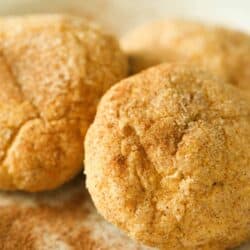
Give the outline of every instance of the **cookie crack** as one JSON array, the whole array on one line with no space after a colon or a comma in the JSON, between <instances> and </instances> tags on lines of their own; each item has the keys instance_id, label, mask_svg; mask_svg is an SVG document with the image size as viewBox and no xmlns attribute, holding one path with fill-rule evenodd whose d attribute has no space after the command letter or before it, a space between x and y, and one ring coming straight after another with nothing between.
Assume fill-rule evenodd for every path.
<instances>
[{"instance_id":1,"label":"cookie crack","mask_svg":"<svg viewBox=\"0 0 250 250\"><path fill-rule=\"evenodd\" d=\"M137 133L135 128L134 127L130 125L131 130L133 135L136 139L138 145L141 153L142 153L143 157L143 159L145 159L147 164L153 166L154 170L155 169L157 176L161 177L160 176L159 173L158 173L154 164L150 159L147 152L146 152L145 148L142 143L140 137ZM138 170L137 172L140 177ZM140 178L141 180L141 177Z\"/></svg>"},{"instance_id":2,"label":"cookie crack","mask_svg":"<svg viewBox=\"0 0 250 250\"><path fill-rule=\"evenodd\" d=\"M162 178L158 172L154 164L150 159L141 141L140 137L133 126L129 125L131 131L133 136L136 138L137 143L139 147L140 152L142 155L143 160L145 160L147 165L153 167L154 170L157 178L156 185L154 188L154 190L158 190ZM156 219L157 204L153 199L154 195L152 191L150 194L150 200L149 198L154 213L152 213L152 217L150 220L150 224L154 226L154 222ZM141 175L140 175L138 170L136 166L135 165L135 170L134 172L143 191L147 191L147 187L144 186ZM151 227L152 231L153 233L153 227ZM136 204L136 209L138 205L139 204Z\"/></svg>"},{"instance_id":3,"label":"cookie crack","mask_svg":"<svg viewBox=\"0 0 250 250\"><path fill-rule=\"evenodd\" d=\"M20 133L20 132L24 126L33 121L39 119L39 118L34 117L36 118L26 120L26 121L22 123L19 127L19 128L16 129L16 131L12 137L5 150L5 155L1 161L0 165L1 167L5 167L5 169L6 169L9 176L12 180L12 184L14 184L14 181L12 176L9 171L9 168L4 163L8 157L16 140L16 139Z\"/></svg>"},{"instance_id":4,"label":"cookie crack","mask_svg":"<svg viewBox=\"0 0 250 250\"><path fill-rule=\"evenodd\" d=\"M30 97L28 100L27 100L23 90L22 86L18 80L18 79L11 66L8 62L7 56L6 56L4 51L3 50L2 55L4 60L10 74L12 78L13 82L18 88L23 98L23 101L28 101L31 106L32 106L36 113L37 117L38 118L42 119L42 118L40 114L40 112L37 106L32 100Z\"/></svg>"}]
</instances>

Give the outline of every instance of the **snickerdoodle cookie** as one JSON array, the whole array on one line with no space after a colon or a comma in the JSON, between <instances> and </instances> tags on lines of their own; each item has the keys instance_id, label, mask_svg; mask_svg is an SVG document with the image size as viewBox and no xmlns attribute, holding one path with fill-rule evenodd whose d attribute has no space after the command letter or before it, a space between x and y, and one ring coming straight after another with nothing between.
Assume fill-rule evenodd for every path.
<instances>
[{"instance_id":1,"label":"snickerdoodle cookie","mask_svg":"<svg viewBox=\"0 0 250 250\"><path fill-rule=\"evenodd\" d=\"M232 247L250 238L250 102L243 91L231 85L224 83L201 70L178 64L163 64L121 81L107 92L101 101L94 121L87 133L85 144L85 169L87 176L87 186L98 209L105 218L126 232L132 237L146 244L166 249L223 249Z\"/></svg>"},{"instance_id":2,"label":"snickerdoodle cookie","mask_svg":"<svg viewBox=\"0 0 250 250\"><path fill-rule=\"evenodd\" d=\"M40 15L36 16L0 18L0 162L0 188L11 190L17 189L31 191L37 191L55 188L71 178L81 169L83 157L83 141L85 133L95 114L96 106L100 97L111 85L125 76L127 71L127 62L116 41L113 37L104 33L97 27L75 17L59 15Z\"/></svg>"},{"instance_id":3,"label":"snickerdoodle cookie","mask_svg":"<svg viewBox=\"0 0 250 250\"><path fill-rule=\"evenodd\" d=\"M240 32L219 27L204 25L196 22L186 21L180 21L160 21L145 25L136 29L123 38L121 42L122 46L130 57L131 63L131 72L135 73L150 66L158 64L162 62L186 62L202 66L221 77L226 81L246 89L250 89L250 36Z\"/></svg>"}]
</instances>

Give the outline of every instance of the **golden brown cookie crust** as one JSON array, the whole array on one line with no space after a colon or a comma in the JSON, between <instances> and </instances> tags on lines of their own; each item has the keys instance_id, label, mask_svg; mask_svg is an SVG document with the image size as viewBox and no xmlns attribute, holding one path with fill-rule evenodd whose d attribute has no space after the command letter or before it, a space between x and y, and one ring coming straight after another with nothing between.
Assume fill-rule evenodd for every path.
<instances>
[{"instance_id":1,"label":"golden brown cookie crust","mask_svg":"<svg viewBox=\"0 0 250 250\"><path fill-rule=\"evenodd\" d=\"M131 73L136 73L151 66L164 62L182 62L191 63L195 65L201 66L224 79L226 81L245 89L250 89L250 36L241 32L220 27L204 25L197 22L178 20L170 20L168 21L160 21L144 25L127 34L121 41L123 49L127 52L130 57L131 65Z\"/></svg>"},{"instance_id":2,"label":"golden brown cookie crust","mask_svg":"<svg viewBox=\"0 0 250 250\"><path fill-rule=\"evenodd\" d=\"M95 120L88 131L85 142L85 170L87 177L87 186L97 207L105 218L125 231L132 237L146 244L166 249L188 249L217 250L232 247L250 238L250 151L250 106L249 100L242 91L230 85L222 83L203 71L183 65L163 64L121 81L105 94L100 103Z\"/></svg>"},{"instance_id":3,"label":"golden brown cookie crust","mask_svg":"<svg viewBox=\"0 0 250 250\"><path fill-rule=\"evenodd\" d=\"M120 50L116 40L111 36L104 33L97 27L79 18L61 15L40 15L36 16L1 18L0 23L0 85L1 89L0 98L0 189L18 189L30 191L37 191L55 188L71 178L79 171L82 165L83 153L83 139L86 131L94 116L97 103L102 94L115 82L126 76L127 64L125 57Z\"/></svg>"}]
</instances>

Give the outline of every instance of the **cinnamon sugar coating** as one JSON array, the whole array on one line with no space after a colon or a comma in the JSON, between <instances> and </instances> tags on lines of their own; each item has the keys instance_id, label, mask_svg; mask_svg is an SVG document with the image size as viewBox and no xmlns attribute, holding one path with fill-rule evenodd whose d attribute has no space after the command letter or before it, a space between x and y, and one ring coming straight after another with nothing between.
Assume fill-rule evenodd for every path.
<instances>
[{"instance_id":1,"label":"cinnamon sugar coating","mask_svg":"<svg viewBox=\"0 0 250 250\"><path fill-rule=\"evenodd\" d=\"M178 64L163 64L121 81L110 89L101 100L94 122L87 133L85 143L85 170L87 177L87 186L97 208L102 215L133 238L146 244L164 249L185 249L220 250L230 248L250 239L250 99L242 90L223 82L200 69Z\"/></svg>"},{"instance_id":2,"label":"cinnamon sugar coating","mask_svg":"<svg viewBox=\"0 0 250 250\"><path fill-rule=\"evenodd\" d=\"M0 192L0 250L84 250L94 250L98 249L107 250L154 250L141 245L133 241L103 219L97 212L92 203L88 194L82 187L83 185L82 178L77 178L68 184L63 186L56 190L44 192L37 194L30 194L19 192Z\"/></svg>"},{"instance_id":3,"label":"cinnamon sugar coating","mask_svg":"<svg viewBox=\"0 0 250 250\"><path fill-rule=\"evenodd\" d=\"M15 190L38 191L50 189L57 187L70 179L78 173L82 167L83 153L83 141L85 133L95 114L96 107L100 97L111 85L125 76L127 72L127 62L116 41L113 37L104 33L97 27L77 17L58 15L40 15L36 16L0 18L0 154L0 189Z\"/></svg>"}]
</instances>

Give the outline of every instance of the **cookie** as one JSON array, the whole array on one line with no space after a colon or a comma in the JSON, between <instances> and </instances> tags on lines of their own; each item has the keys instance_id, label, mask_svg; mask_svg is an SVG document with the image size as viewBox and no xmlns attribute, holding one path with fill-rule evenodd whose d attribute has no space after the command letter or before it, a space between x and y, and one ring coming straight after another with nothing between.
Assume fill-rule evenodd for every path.
<instances>
[{"instance_id":1,"label":"cookie","mask_svg":"<svg viewBox=\"0 0 250 250\"><path fill-rule=\"evenodd\" d=\"M165 249L203 249L225 249L233 247L250 238L250 126L250 103L247 95L241 90L214 77L200 69L180 64L162 64L119 82L106 93L100 102L95 120L87 132L85 143L85 170L87 177L87 186L97 208L102 215L133 238L148 245Z\"/></svg>"},{"instance_id":2,"label":"cookie","mask_svg":"<svg viewBox=\"0 0 250 250\"><path fill-rule=\"evenodd\" d=\"M37 15L39 16L9 17L0 19L0 154L0 189L15 190L38 191L52 189L59 186L70 179L78 173L82 167L83 153L83 140L87 129L95 114L96 107L100 97L111 85L125 76L127 72L127 60L121 51L115 38L102 32L99 28L77 17L58 15Z\"/></svg>"},{"instance_id":3,"label":"cookie","mask_svg":"<svg viewBox=\"0 0 250 250\"><path fill-rule=\"evenodd\" d=\"M212 72L226 81L245 89L250 89L250 36L241 32L236 31L220 27L204 25L198 22L171 20L173 21L160 21L145 25L136 29L123 38L121 42L122 46L130 57L131 63L131 73L136 73L148 67L164 62L185 62L189 64L199 65Z\"/></svg>"}]
</instances>

